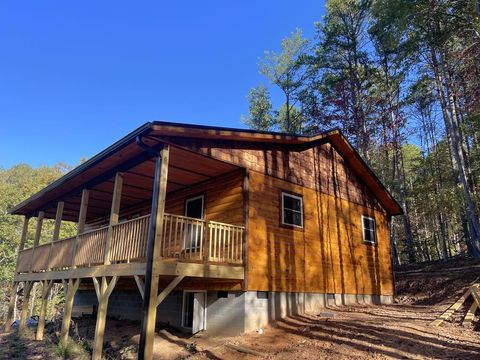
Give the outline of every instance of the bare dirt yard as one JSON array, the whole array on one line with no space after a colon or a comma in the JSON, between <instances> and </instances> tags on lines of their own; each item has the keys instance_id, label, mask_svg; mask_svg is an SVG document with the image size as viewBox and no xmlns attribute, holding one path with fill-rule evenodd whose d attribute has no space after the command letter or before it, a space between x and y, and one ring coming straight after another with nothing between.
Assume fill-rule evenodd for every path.
<instances>
[{"instance_id":1,"label":"bare dirt yard","mask_svg":"<svg viewBox=\"0 0 480 360\"><path fill-rule=\"evenodd\" d=\"M257 332L229 338L209 338L202 334L193 336L167 329L158 330L155 342L155 359L253 359L263 357L269 359L424 359L480 359L480 323L478 315L472 325L465 327L460 324L467 308L461 308L454 317L439 327L428 325L460 296L465 289L480 276L480 264L469 260L460 259L446 264L436 263L399 269L396 273L397 303L393 305L378 306L331 307L318 313L292 317L275 323ZM78 321L76 329L77 347L66 351L54 345L55 339L39 342L18 339L14 333L0 335L0 359L61 359L65 357L76 359L88 358L88 339L93 339L94 318ZM107 324L105 354L106 359L135 359L138 341L139 324L110 319Z\"/></svg>"}]
</instances>

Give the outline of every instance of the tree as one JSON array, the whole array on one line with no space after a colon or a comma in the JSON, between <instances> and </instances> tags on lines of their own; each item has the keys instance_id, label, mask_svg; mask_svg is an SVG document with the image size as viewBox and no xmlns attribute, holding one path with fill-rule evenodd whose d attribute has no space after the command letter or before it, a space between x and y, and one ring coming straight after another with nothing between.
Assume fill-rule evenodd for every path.
<instances>
[{"instance_id":1,"label":"tree","mask_svg":"<svg viewBox=\"0 0 480 360\"><path fill-rule=\"evenodd\" d=\"M265 86L261 85L250 90L248 96L247 94L247 99L249 103L249 115L246 117L242 117L241 120L248 126L253 129L258 130L270 130L274 124L274 121L272 113L272 106L268 89Z\"/></svg>"},{"instance_id":2,"label":"tree","mask_svg":"<svg viewBox=\"0 0 480 360\"><path fill-rule=\"evenodd\" d=\"M327 12L323 22L316 24L319 41L316 47L316 63L315 68L320 72L318 81L312 83L313 88L310 93L320 92L323 118L313 120L321 123L317 127L324 127L324 124L337 124L341 126L357 147L363 158L369 163L372 131L370 120L370 102L367 95L370 84L371 67L366 49L366 22L369 9L369 1L343 0L328 0L326 4Z\"/></svg>"},{"instance_id":3,"label":"tree","mask_svg":"<svg viewBox=\"0 0 480 360\"><path fill-rule=\"evenodd\" d=\"M264 57L259 63L260 72L273 84L279 87L285 97L285 107L283 111L285 115L276 117L276 126L288 133L297 131L303 129L300 125L293 126L292 115L295 103L298 101L300 91L309 76L305 61L305 57L308 52L308 40L304 39L301 29L297 29L291 36L283 39L281 43L281 52L266 51Z\"/></svg>"}]
</instances>

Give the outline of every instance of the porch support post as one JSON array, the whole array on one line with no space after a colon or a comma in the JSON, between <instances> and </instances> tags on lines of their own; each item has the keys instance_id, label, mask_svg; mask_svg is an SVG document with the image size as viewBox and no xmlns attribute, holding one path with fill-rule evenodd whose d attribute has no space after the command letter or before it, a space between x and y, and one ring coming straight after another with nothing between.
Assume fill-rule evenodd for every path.
<instances>
[{"instance_id":1,"label":"porch support post","mask_svg":"<svg viewBox=\"0 0 480 360\"><path fill-rule=\"evenodd\" d=\"M53 255L53 243L59 239L59 236L62 218L63 217L64 203L62 200L57 203L57 207L55 220L53 234L52 240L49 252L48 268L51 269L50 262Z\"/></svg>"},{"instance_id":2,"label":"porch support post","mask_svg":"<svg viewBox=\"0 0 480 360\"><path fill-rule=\"evenodd\" d=\"M92 278L95 288L99 305L98 307L93 349L92 360L101 360L102 358L103 343L108 305L109 296L110 296L117 282L118 278L117 276L113 276L109 282L106 277L102 277L101 283L99 283L98 279L95 277Z\"/></svg>"},{"instance_id":3,"label":"porch support post","mask_svg":"<svg viewBox=\"0 0 480 360\"><path fill-rule=\"evenodd\" d=\"M40 240L43 223L44 217L44 211L40 211L38 214L37 221L36 229L33 246L32 256L30 270L32 271L33 264L35 256L35 249L39 244L39 240Z\"/></svg>"},{"instance_id":4,"label":"porch support post","mask_svg":"<svg viewBox=\"0 0 480 360\"><path fill-rule=\"evenodd\" d=\"M5 327L5 331L10 331L11 327L11 324L15 321L14 317L16 305L17 294L19 282L13 282L12 287L11 296L9 300L9 305L8 310ZM21 234L20 242L18 252L23 250L27 239L28 231L29 217L24 216L24 219ZM18 256L17 261L18 263Z\"/></svg>"},{"instance_id":5,"label":"porch support post","mask_svg":"<svg viewBox=\"0 0 480 360\"><path fill-rule=\"evenodd\" d=\"M250 179L250 173L248 169L245 170L242 187L243 199L243 214L244 228L242 241L243 245L241 248L242 250L242 257L243 265L245 269L244 274L243 288L246 292L248 279L248 244L249 222L249 209Z\"/></svg>"},{"instance_id":6,"label":"porch support post","mask_svg":"<svg viewBox=\"0 0 480 360\"><path fill-rule=\"evenodd\" d=\"M63 284L65 295L64 315L63 316L61 332L60 339L60 344L64 347L68 346L68 341L70 325L74 298L75 294L78 289L81 279L73 279L63 280Z\"/></svg>"},{"instance_id":7,"label":"porch support post","mask_svg":"<svg viewBox=\"0 0 480 360\"><path fill-rule=\"evenodd\" d=\"M39 318L37 328L36 336L36 340L43 340L46 313L47 309L48 301L49 294L53 284L53 280L44 280L43 279L42 284L41 305Z\"/></svg>"},{"instance_id":8,"label":"porch support post","mask_svg":"<svg viewBox=\"0 0 480 360\"><path fill-rule=\"evenodd\" d=\"M53 235L52 242L54 241L58 241L59 237L60 230L62 218L63 216L64 202L60 200L57 204L56 216L55 219Z\"/></svg>"},{"instance_id":9,"label":"porch support post","mask_svg":"<svg viewBox=\"0 0 480 360\"><path fill-rule=\"evenodd\" d=\"M20 318L19 329L19 335L23 335L26 325L27 316L28 316L30 297L31 291L33 287L34 282L32 281L25 281L24 284L23 293L24 295L22 307Z\"/></svg>"},{"instance_id":10,"label":"porch support post","mask_svg":"<svg viewBox=\"0 0 480 360\"><path fill-rule=\"evenodd\" d=\"M159 275L157 270L155 264L160 258L160 238L163 230L167 182L168 176L169 146L164 144L162 149L157 155L155 159L155 171L152 200L151 213L147 244L147 259L146 266L145 287L143 303L143 313L138 358L144 360L151 360L153 356L153 350L157 304Z\"/></svg>"},{"instance_id":11,"label":"porch support post","mask_svg":"<svg viewBox=\"0 0 480 360\"><path fill-rule=\"evenodd\" d=\"M11 293L9 301L8 313L7 314L5 326L5 331L7 332L11 330L11 325L15 319L14 320L14 315L16 304L17 293L18 287L18 282L13 282L12 287Z\"/></svg>"},{"instance_id":12,"label":"porch support post","mask_svg":"<svg viewBox=\"0 0 480 360\"><path fill-rule=\"evenodd\" d=\"M28 227L30 218L25 216L24 219L21 236L19 247L19 251L21 251L24 249L27 238L28 232Z\"/></svg>"},{"instance_id":13,"label":"porch support post","mask_svg":"<svg viewBox=\"0 0 480 360\"><path fill-rule=\"evenodd\" d=\"M113 234L113 226L118 224L122 190L123 184L123 173L117 172L115 177L115 181L112 201L111 208L110 218L104 254L105 254L104 262L106 266L111 263L110 258L110 254L111 242Z\"/></svg>"},{"instance_id":14,"label":"porch support post","mask_svg":"<svg viewBox=\"0 0 480 360\"><path fill-rule=\"evenodd\" d=\"M74 241L74 244L72 252L72 268L76 268L75 261L75 255L77 250L78 236L84 232L85 228L86 219L88 206L89 196L89 190L87 189L83 189L82 191L81 204L80 203L79 217L77 225L77 236Z\"/></svg>"},{"instance_id":15,"label":"porch support post","mask_svg":"<svg viewBox=\"0 0 480 360\"><path fill-rule=\"evenodd\" d=\"M86 220L88 206L89 196L89 190L87 189L83 189L82 192L81 202L80 206L79 217L77 227L77 233L78 235L84 232Z\"/></svg>"}]
</instances>

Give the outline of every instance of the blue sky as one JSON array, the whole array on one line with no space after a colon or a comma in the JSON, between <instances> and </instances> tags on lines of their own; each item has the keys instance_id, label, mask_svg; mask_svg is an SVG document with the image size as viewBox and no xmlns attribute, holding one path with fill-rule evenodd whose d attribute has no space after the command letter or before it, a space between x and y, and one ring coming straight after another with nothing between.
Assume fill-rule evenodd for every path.
<instances>
[{"instance_id":1,"label":"blue sky","mask_svg":"<svg viewBox=\"0 0 480 360\"><path fill-rule=\"evenodd\" d=\"M240 114L247 114L248 106L245 96L250 88L266 80L258 73L257 62L265 50L278 50L280 41L298 27L303 29L306 37L313 38L314 22L320 20L324 12L324 3L320 1L239 1L76 1L3 1L0 5L0 167L8 167L18 163L28 163L34 166L54 164L61 161L75 166L83 156L92 156L144 122L158 120L235 127L241 127ZM273 91L273 96L279 103L280 93Z\"/></svg>"}]
</instances>

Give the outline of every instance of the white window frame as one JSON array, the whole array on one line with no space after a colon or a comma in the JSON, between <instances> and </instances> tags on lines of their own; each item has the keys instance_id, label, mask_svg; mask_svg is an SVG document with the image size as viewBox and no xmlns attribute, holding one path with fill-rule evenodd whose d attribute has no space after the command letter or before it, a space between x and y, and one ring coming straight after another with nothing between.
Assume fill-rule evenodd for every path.
<instances>
[{"instance_id":1,"label":"white window frame","mask_svg":"<svg viewBox=\"0 0 480 360\"><path fill-rule=\"evenodd\" d=\"M188 203L192 201L193 201L197 200L201 198L202 199L202 203L201 212L202 210L201 218L198 219L204 220L204 211L205 213L204 205L205 203L204 194L202 194L200 195L188 198L185 199L185 203L184 216L187 216Z\"/></svg>"},{"instance_id":2,"label":"white window frame","mask_svg":"<svg viewBox=\"0 0 480 360\"><path fill-rule=\"evenodd\" d=\"M367 216L362 215L361 217L362 229L362 237L364 242L370 244L377 244L377 235L376 222L375 218ZM365 239L365 226L364 219L372 220L373 222L373 236L374 240L373 241Z\"/></svg>"},{"instance_id":3,"label":"white window frame","mask_svg":"<svg viewBox=\"0 0 480 360\"><path fill-rule=\"evenodd\" d=\"M294 195L290 193L286 192L282 192L281 195L281 214L282 224L285 225L294 227L299 228L304 228L304 223L303 202L303 197ZM300 200L300 211L289 209L287 210L295 212L300 212L300 215L301 225L298 225L285 222L285 214L284 209L285 211L284 202L284 196L287 196Z\"/></svg>"}]
</instances>

